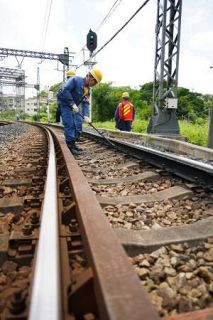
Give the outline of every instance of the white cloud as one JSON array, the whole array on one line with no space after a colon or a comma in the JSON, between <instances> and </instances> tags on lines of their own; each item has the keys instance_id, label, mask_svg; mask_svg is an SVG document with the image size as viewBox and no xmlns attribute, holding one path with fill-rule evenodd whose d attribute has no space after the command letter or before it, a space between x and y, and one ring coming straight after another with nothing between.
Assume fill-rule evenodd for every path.
<instances>
[{"instance_id":1,"label":"white cloud","mask_svg":"<svg viewBox=\"0 0 213 320\"><path fill-rule=\"evenodd\" d=\"M195 55L192 51L188 50L183 50L182 55L180 66L181 65L180 71L179 82L181 86L189 88L202 93L211 93L212 91L212 85L213 75L209 65L209 60L205 57L199 55Z\"/></svg>"},{"instance_id":2,"label":"white cloud","mask_svg":"<svg viewBox=\"0 0 213 320\"><path fill-rule=\"evenodd\" d=\"M208 54L208 53L212 54L212 50L208 50L213 47L213 28L212 30L201 32L198 33L192 36L189 43L189 47L195 52L199 52L202 54Z\"/></svg>"}]
</instances>

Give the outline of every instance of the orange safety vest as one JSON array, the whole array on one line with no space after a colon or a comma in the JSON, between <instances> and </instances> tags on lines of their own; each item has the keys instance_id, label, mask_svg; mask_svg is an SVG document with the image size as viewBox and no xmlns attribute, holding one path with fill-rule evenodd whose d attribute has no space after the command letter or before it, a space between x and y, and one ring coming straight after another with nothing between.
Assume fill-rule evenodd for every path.
<instances>
[{"instance_id":1,"label":"orange safety vest","mask_svg":"<svg viewBox=\"0 0 213 320\"><path fill-rule=\"evenodd\" d=\"M119 103L118 108L118 115L121 120L126 121L133 121L134 109L133 105L128 101L124 102L126 103Z\"/></svg>"}]
</instances>

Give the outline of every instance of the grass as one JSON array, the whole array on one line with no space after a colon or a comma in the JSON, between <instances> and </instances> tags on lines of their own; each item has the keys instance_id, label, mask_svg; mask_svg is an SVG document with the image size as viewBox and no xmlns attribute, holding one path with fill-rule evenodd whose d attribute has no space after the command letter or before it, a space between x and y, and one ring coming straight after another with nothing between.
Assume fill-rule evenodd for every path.
<instances>
[{"instance_id":1,"label":"grass","mask_svg":"<svg viewBox=\"0 0 213 320\"><path fill-rule=\"evenodd\" d=\"M189 142L196 145L207 147L208 143L208 130L209 126L207 121L202 124L194 124L187 121L181 121L179 122L181 134L187 137L188 141Z\"/></svg>"},{"instance_id":2,"label":"grass","mask_svg":"<svg viewBox=\"0 0 213 320\"><path fill-rule=\"evenodd\" d=\"M133 123L132 130L133 132L146 133L147 125L148 125L148 121L142 120L135 120ZM113 130L115 129L115 121L107 121L103 122L93 122L93 125L98 128L101 128Z\"/></svg>"},{"instance_id":3,"label":"grass","mask_svg":"<svg viewBox=\"0 0 213 320\"><path fill-rule=\"evenodd\" d=\"M208 121L203 120L202 123L195 123L195 124L184 120L180 120L179 123L180 129L180 133L184 136L186 137L188 142L199 146L207 147L208 143ZM146 133L147 128L148 124L148 121L142 120L135 120L133 123L132 131L135 132L142 133ZM94 122L93 125L98 128L113 129L115 129L115 122L113 121L108 121L104 122Z\"/></svg>"}]
</instances>

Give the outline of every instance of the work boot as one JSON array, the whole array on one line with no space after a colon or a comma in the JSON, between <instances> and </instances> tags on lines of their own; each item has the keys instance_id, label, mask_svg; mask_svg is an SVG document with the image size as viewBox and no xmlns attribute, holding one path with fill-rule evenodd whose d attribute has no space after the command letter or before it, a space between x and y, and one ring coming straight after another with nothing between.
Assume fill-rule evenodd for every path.
<instances>
[{"instance_id":1,"label":"work boot","mask_svg":"<svg viewBox=\"0 0 213 320\"><path fill-rule=\"evenodd\" d=\"M79 150L78 151L75 145L75 142L73 141L71 141L67 143L67 145L69 149L73 155L80 155L81 153Z\"/></svg>"},{"instance_id":2,"label":"work boot","mask_svg":"<svg viewBox=\"0 0 213 320\"><path fill-rule=\"evenodd\" d=\"M83 149L78 147L76 144L77 143L74 143L75 149L78 151L83 151Z\"/></svg>"},{"instance_id":3,"label":"work boot","mask_svg":"<svg viewBox=\"0 0 213 320\"><path fill-rule=\"evenodd\" d=\"M78 136L78 138L76 138L76 142L78 142L82 143L83 142L83 138L82 140L81 136Z\"/></svg>"}]
</instances>

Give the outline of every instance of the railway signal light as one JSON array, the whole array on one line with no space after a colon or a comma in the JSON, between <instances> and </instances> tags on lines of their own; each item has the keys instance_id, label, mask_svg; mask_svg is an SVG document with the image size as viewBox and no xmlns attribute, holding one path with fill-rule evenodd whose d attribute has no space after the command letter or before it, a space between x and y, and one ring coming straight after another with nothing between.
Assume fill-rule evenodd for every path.
<instances>
[{"instance_id":1,"label":"railway signal light","mask_svg":"<svg viewBox=\"0 0 213 320\"><path fill-rule=\"evenodd\" d=\"M88 50L92 53L97 47L97 34L90 29L87 35L87 46Z\"/></svg>"}]
</instances>

